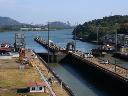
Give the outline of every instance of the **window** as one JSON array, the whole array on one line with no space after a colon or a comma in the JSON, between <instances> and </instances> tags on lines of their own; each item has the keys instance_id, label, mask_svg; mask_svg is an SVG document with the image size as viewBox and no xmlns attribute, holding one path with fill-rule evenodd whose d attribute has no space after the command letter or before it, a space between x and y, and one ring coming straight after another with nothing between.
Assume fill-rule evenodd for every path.
<instances>
[{"instance_id":1,"label":"window","mask_svg":"<svg viewBox=\"0 0 128 96\"><path fill-rule=\"evenodd\" d=\"M39 90L42 90L42 87L39 87Z\"/></svg>"},{"instance_id":2,"label":"window","mask_svg":"<svg viewBox=\"0 0 128 96\"><path fill-rule=\"evenodd\" d=\"M32 90L35 90L35 87L32 87Z\"/></svg>"}]
</instances>

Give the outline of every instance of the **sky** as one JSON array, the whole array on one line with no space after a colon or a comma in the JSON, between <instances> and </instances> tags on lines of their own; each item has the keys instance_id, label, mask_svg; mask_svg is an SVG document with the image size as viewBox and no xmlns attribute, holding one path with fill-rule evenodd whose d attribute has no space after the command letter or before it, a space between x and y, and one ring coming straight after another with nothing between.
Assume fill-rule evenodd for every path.
<instances>
[{"instance_id":1,"label":"sky","mask_svg":"<svg viewBox=\"0 0 128 96\"><path fill-rule=\"evenodd\" d=\"M24 23L43 24L54 21L61 21L65 22L69 21L72 24L78 24L95 19L99 19L105 16L116 15L128 15L128 0L0 0L0 16L6 17L10 17Z\"/></svg>"}]
</instances>

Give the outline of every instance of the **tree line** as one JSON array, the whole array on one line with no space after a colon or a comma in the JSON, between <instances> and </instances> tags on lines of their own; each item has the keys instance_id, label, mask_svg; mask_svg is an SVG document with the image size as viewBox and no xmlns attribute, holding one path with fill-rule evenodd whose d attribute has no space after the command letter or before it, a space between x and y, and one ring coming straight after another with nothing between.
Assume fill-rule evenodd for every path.
<instances>
[{"instance_id":1,"label":"tree line","mask_svg":"<svg viewBox=\"0 0 128 96\"><path fill-rule=\"evenodd\" d=\"M97 40L97 36L98 36L98 40L101 41L104 36L108 35L115 34L115 32L122 34L128 34L128 15L123 15L125 16L120 15L116 15L114 16L104 17L101 19L97 19L87 22L85 22L85 23L81 25L81 24L75 27L73 31L73 35L77 37L78 39L82 39L84 41L95 41Z\"/></svg>"}]
</instances>

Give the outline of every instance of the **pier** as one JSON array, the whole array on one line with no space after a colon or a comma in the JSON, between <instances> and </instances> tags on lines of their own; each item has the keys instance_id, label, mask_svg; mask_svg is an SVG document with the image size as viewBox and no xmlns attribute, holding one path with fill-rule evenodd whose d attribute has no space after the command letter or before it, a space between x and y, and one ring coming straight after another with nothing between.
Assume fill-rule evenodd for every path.
<instances>
[{"instance_id":1,"label":"pier","mask_svg":"<svg viewBox=\"0 0 128 96\"><path fill-rule=\"evenodd\" d=\"M35 41L47 49L49 49L50 52L56 53L61 51L62 50L61 47L53 43L49 43L49 44L48 46L48 41L47 41L40 37L37 37L33 39L35 40Z\"/></svg>"},{"instance_id":2,"label":"pier","mask_svg":"<svg viewBox=\"0 0 128 96\"><path fill-rule=\"evenodd\" d=\"M53 43L52 47L50 44L49 49L49 50L53 52L63 52L63 54L67 54L67 56L66 56L61 60L67 62L68 62L72 64L73 67L75 62L76 66L77 64L77 68L85 67L85 66L89 68L90 72L92 70L95 72L99 72L99 70L102 74L107 74L107 75L106 79L107 78L108 78L112 79L110 81L112 85L112 82L119 82L115 84L118 88L120 86L122 88L124 88L123 91L128 88L128 69L126 68L124 68L115 64L114 64L103 62L99 59L95 57L90 54L87 54L77 50L76 52L66 52L66 50L64 50L62 51L63 48L60 47ZM48 49L47 41L46 41L43 39L39 38L35 38L36 43L37 42L47 49ZM97 77L100 78L102 77ZM54 44L54 48L53 46ZM95 74L94 72L93 74ZM104 75L105 77L106 75ZM106 82L108 82L107 80ZM118 85L119 83L119 86Z\"/></svg>"},{"instance_id":3,"label":"pier","mask_svg":"<svg viewBox=\"0 0 128 96\"><path fill-rule=\"evenodd\" d=\"M62 48L59 46L53 43L54 42L49 43L49 44L48 46L48 41L47 41L42 38L38 37L33 39L35 40L35 41L45 48L49 50L49 62L56 63L66 56L67 52L64 48ZM39 53L40 56L43 57L43 58L47 63L48 59L48 53Z\"/></svg>"}]
</instances>

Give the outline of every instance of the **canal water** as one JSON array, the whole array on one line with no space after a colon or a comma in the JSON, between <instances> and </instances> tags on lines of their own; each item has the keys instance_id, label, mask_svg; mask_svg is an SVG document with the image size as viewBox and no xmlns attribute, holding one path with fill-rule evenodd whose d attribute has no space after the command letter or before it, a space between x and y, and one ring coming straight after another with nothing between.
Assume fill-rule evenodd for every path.
<instances>
[{"instance_id":1,"label":"canal water","mask_svg":"<svg viewBox=\"0 0 128 96\"><path fill-rule=\"evenodd\" d=\"M69 86L76 96L107 96L110 94L101 88L99 88L90 82L77 71L69 65L67 64L49 64L51 68L55 71L65 83ZM61 47L65 47L68 42L73 41L72 37L72 29L68 29L66 30L62 30L50 31L50 39L55 43L61 46ZM38 35L39 36L40 36L47 40L47 32L45 31L41 31L43 32L23 32L25 35L26 47L34 50L38 53L45 52L47 52L47 50L35 42L34 42L33 38ZM15 33L17 32L0 32L0 44L4 42L7 42L13 44L15 40ZM84 52L90 52L90 50L97 47L96 45L90 43L84 42L77 40L76 42L76 46L78 50L80 50ZM117 64L119 64L121 66L128 68L128 62L118 59L116 59ZM115 58L112 58L111 61L114 62L115 60Z\"/></svg>"}]
</instances>

